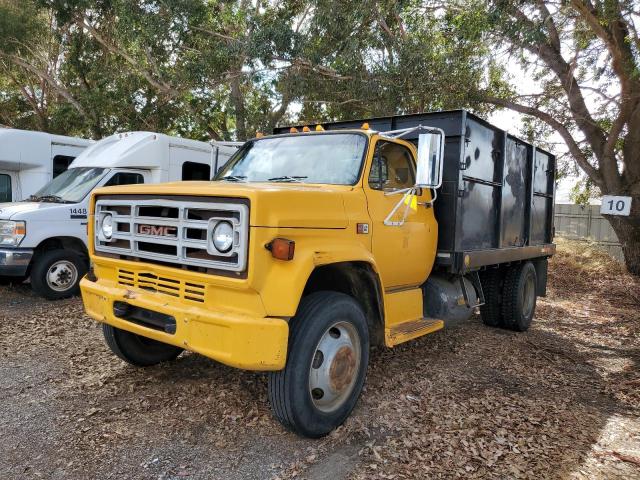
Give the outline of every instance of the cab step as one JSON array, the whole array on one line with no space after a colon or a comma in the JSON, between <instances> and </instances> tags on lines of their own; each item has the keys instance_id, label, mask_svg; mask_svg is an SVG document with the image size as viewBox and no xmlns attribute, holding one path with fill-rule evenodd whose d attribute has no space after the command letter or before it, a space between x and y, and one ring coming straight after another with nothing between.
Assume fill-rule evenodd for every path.
<instances>
[{"instance_id":1,"label":"cab step","mask_svg":"<svg viewBox=\"0 0 640 480\"><path fill-rule=\"evenodd\" d=\"M418 319L404 322L394 325L390 328L386 329L386 344L389 346L394 346L421 336L435 332L443 328L445 323L441 320L430 318L420 318Z\"/></svg>"}]
</instances>

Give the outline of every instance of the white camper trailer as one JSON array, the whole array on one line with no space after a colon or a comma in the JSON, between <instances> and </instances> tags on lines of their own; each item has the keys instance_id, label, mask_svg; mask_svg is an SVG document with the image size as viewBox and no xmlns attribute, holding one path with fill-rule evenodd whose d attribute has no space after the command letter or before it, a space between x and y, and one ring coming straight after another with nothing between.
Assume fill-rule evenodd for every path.
<instances>
[{"instance_id":1,"label":"white camper trailer","mask_svg":"<svg viewBox=\"0 0 640 480\"><path fill-rule=\"evenodd\" d=\"M96 187L187 180L210 180L217 164L225 164L241 143L209 143L179 138L151 132L132 132L113 135L96 142L75 159L67 171L59 175L33 195L28 201L0 204L0 276L30 277L33 290L40 295L50 299L62 298L78 292L78 282L87 270L89 263L87 248L87 214L90 192Z\"/></svg>"},{"instance_id":2,"label":"white camper trailer","mask_svg":"<svg viewBox=\"0 0 640 480\"><path fill-rule=\"evenodd\" d=\"M56 176L65 171L73 160L88 146L93 142L85 139L48 134L44 132L30 131L6 128L0 128L0 202L18 201L34 193Z\"/></svg>"}]
</instances>

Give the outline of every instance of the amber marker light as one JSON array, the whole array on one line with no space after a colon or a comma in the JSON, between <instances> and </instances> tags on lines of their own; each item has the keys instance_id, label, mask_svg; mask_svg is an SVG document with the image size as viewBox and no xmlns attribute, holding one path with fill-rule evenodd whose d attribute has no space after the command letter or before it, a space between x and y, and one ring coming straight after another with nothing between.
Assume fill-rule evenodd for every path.
<instances>
[{"instance_id":1,"label":"amber marker light","mask_svg":"<svg viewBox=\"0 0 640 480\"><path fill-rule=\"evenodd\" d=\"M303 132L307 133L310 132L310 128L308 126L304 126L303 128Z\"/></svg>"},{"instance_id":2,"label":"amber marker light","mask_svg":"<svg viewBox=\"0 0 640 480\"><path fill-rule=\"evenodd\" d=\"M361 129L365 130L369 130L370 128L369 124L366 122L362 124Z\"/></svg>"},{"instance_id":3,"label":"amber marker light","mask_svg":"<svg viewBox=\"0 0 640 480\"><path fill-rule=\"evenodd\" d=\"M260 132L256 132L256 138L260 138L264 137L264 133Z\"/></svg>"},{"instance_id":4,"label":"amber marker light","mask_svg":"<svg viewBox=\"0 0 640 480\"><path fill-rule=\"evenodd\" d=\"M288 261L293 259L295 250L295 241L290 240L281 238L276 238L264 246L271 252L271 253L274 258Z\"/></svg>"},{"instance_id":5,"label":"amber marker light","mask_svg":"<svg viewBox=\"0 0 640 480\"><path fill-rule=\"evenodd\" d=\"M290 133L298 133L298 132L297 128L293 127L290 128Z\"/></svg>"},{"instance_id":6,"label":"amber marker light","mask_svg":"<svg viewBox=\"0 0 640 480\"><path fill-rule=\"evenodd\" d=\"M321 125L317 125L315 128L316 131L324 131L324 129Z\"/></svg>"}]
</instances>

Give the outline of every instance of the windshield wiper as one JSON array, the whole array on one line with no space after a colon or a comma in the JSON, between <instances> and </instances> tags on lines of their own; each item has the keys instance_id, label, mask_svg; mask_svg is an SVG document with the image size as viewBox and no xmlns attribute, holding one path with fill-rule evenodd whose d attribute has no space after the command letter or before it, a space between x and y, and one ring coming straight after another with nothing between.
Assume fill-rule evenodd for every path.
<instances>
[{"instance_id":1,"label":"windshield wiper","mask_svg":"<svg viewBox=\"0 0 640 480\"><path fill-rule=\"evenodd\" d=\"M279 182L296 182L301 183L301 180L304 179L309 178L306 176L281 176L277 177L269 178L268 181Z\"/></svg>"},{"instance_id":2,"label":"windshield wiper","mask_svg":"<svg viewBox=\"0 0 640 480\"><path fill-rule=\"evenodd\" d=\"M221 180L225 180L235 182L240 182L245 181L247 177L245 176L228 175L221 178Z\"/></svg>"},{"instance_id":3,"label":"windshield wiper","mask_svg":"<svg viewBox=\"0 0 640 480\"><path fill-rule=\"evenodd\" d=\"M53 195L49 194L51 195L44 195L40 196L32 195L29 198L30 200L35 201L49 202L56 203L74 203L63 199L63 198L57 195Z\"/></svg>"}]
</instances>

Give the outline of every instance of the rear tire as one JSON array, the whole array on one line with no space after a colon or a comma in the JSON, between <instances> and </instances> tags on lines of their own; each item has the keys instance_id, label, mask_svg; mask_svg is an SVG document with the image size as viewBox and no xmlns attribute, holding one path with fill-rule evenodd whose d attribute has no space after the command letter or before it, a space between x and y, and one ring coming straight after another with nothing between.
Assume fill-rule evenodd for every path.
<instances>
[{"instance_id":1,"label":"rear tire","mask_svg":"<svg viewBox=\"0 0 640 480\"><path fill-rule=\"evenodd\" d=\"M531 262L526 263L509 268L505 276L502 303L502 313L504 328L516 331L524 332L529 328L533 319L535 312L537 294L536 289L537 281L535 268Z\"/></svg>"},{"instance_id":2,"label":"rear tire","mask_svg":"<svg viewBox=\"0 0 640 480\"><path fill-rule=\"evenodd\" d=\"M369 333L365 315L361 307L352 297L341 293L324 291L314 293L302 299L296 316L289 321L289 348L285 369L269 374L269 398L275 418L290 430L300 435L313 438L324 436L343 423L356 405L364 383L369 357Z\"/></svg>"},{"instance_id":3,"label":"rear tire","mask_svg":"<svg viewBox=\"0 0 640 480\"><path fill-rule=\"evenodd\" d=\"M184 350L178 347L153 340L112 326L107 324L103 324L103 334L107 345L113 353L121 359L130 364L139 367L143 367L155 365L164 362L174 360Z\"/></svg>"},{"instance_id":4,"label":"rear tire","mask_svg":"<svg viewBox=\"0 0 640 480\"><path fill-rule=\"evenodd\" d=\"M503 327L503 320L501 307L502 291L503 271L499 269L490 269L481 273L481 284L485 301L484 305L479 306L482 320L485 325L493 327Z\"/></svg>"},{"instance_id":5,"label":"rear tire","mask_svg":"<svg viewBox=\"0 0 640 480\"><path fill-rule=\"evenodd\" d=\"M33 266L31 272L31 285L34 292L40 296L50 300L57 300L79 294L79 282L86 273L88 269L87 263L81 255L72 250L59 249L42 252L33 261Z\"/></svg>"}]
</instances>

